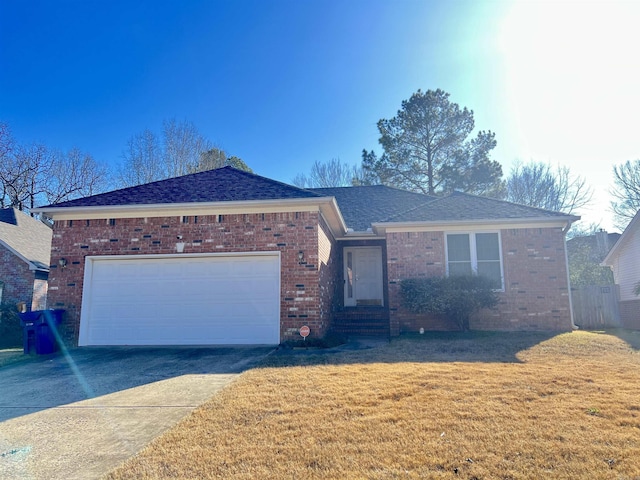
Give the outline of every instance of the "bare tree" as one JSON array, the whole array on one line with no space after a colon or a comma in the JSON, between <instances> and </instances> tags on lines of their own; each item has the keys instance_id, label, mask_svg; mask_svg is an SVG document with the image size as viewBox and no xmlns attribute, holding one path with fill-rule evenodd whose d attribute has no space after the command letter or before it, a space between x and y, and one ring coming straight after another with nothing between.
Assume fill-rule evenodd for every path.
<instances>
[{"instance_id":1,"label":"bare tree","mask_svg":"<svg viewBox=\"0 0 640 480\"><path fill-rule=\"evenodd\" d=\"M613 167L614 179L614 188L610 193L615 199L610 203L615 216L616 226L623 231L626 226L640 209L640 159L633 161L628 161L622 164Z\"/></svg>"},{"instance_id":2,"label":"bare tree","mask_svg":"<svg viewBox=\"0 0 640 480\"><path fill-rule=\"evenodd\" d=\"M592 196L592 190L587 184L583 177L573 175L568 167L558 166L555 170L548 164L537 162L531 162L525 165L519 163L514 166L506 182L506 199L513 202L554 211L558 211L570 214L590 203Z\"/></svg>"},{"instance_id":3,"label":"bare tree","mask_svg":"<svg viewBox=\"0 0 640 480\"><path fill-rule=\"evenodd\" d=\"M303 188L320 188L349 186L354 185L361 176L358 167L349 165L336 158L334 158L327 162L314 161L309 175L302 173L298 174L292 179L292 183L297 186Z\"/></svg>"},{"instance_id":4,"label":"bare tree","mask_svg":"<svg viewBox=\"0 0 640 480\"><path fill-rule=\"evenodd\" d=\"M5 149L0 167L0 182L2 182L2 197L1 201L2 207L14 207L21 210L33 208L38 198L46 192L46 174L51 164L51 155L44 145L36 145L24 146L11 143L10 147Z\"/></svg>"},{"instance_id":5,"label":"bare tree","mask_svg":"<svg viewBox=\"0 0 640 480\"><path fill-rule=\"evenodd\" d=\"M132 186L224 166L231 165L244 170L252 171L239 157L230 157L221 149L216 147L200 133L193 123L186 121L179 122L173 119L163 121L163 129L160 137L148 129L130 138L122 155L123 160L118 173L119 184L124 187Z\"/></svg>"},{"instance_id":6,"label":"bare tree","mask_svg":"<svg viewBox=\"0 0 640 480\"><path fill-rule=\"evenodd\" d=\"M127 145L122 154L123 164L119 170L118 179L119 183L123 186L132 186L167 178L162 160L162 156L159 142L156 136L152 131L145 129L144 131L131 137L127 142Z\"/></svg>"},{"instance_id":7,"label":"bare tree","mask_svg":"<svg viewBox=\"0 0 640 480\"><path fill-rule=\"evenodd\" d=\"M3 122L0 122L0 161L4 161L7 156L12 152L15 146L15 142L12 135L9 125Z\"/></svg>"},{"instance_id":8,"label":"bare tree","mask_svg":"<svg viewBox=\"0 0 640 480\"><path fill-rule=\"evenodd\" d=\"M56 203L79 197L89 196L105 190L109 185L107 168L95 160L93 156L76 148L72 149L65 153L59 152L53 155L46 181L45 193L48 203Z\"/></svg>"},{"instance_id":9,"label":"bare tree","mask_svg":"<svg viewBox=\"0 0 640 480\"><path fill-rule=\"evenodd\" d=\"M0 124L0 181L2 185L0 207L12 206L21 210L29 211L38 205L59 202L99 192L108 186L107 168L98 162L89 154L74 148L65 153L52 150L41 144L21 145L15 143L6 124Z\"/></svg>"},{"instance_id":10,"label":"bare tree","mask_svg":"<svg viewBox=\"0 0 640 480\"><path fill-rule=\"evenodd\" d=\"M194 166L198 165L201 154L212 148L211 142L201 135L193 123L187 121L179 122L173 119L163 121L163 155L165 171L163 175L167 178L183 175L193 170Z\"/></svg>"}]
</instances>

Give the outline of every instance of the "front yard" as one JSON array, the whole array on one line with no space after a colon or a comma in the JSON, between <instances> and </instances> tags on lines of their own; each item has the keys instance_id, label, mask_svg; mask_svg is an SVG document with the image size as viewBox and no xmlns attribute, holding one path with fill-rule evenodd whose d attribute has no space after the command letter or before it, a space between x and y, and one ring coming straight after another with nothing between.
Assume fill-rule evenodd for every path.
<instances>
[{"instance_id":1,"label":"front yard","mask_svg":"<svg viewBox=\"0 0 640 480\"><path fill-rule=\"evenodd\" d=\"M262 478L331 479L364 478L562 479L591 478L640 479L640 332L605 333L573 332L552 337L534 334L447 334L400 338L375 349L316 355L275 355L261 368L246 372L234 383L110 475L109 479L150 478Z\"/></svg>"}]
</instances>

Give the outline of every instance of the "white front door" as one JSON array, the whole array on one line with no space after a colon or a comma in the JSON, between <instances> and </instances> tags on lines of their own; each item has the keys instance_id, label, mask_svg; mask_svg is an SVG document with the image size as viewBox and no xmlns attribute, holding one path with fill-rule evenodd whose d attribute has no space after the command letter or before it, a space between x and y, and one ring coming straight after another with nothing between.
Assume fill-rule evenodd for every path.
<instances>
[{"instance_id":1,"label":"white front door","mask_svg":"<svg viewBox=\"0 0 640 480\"><path fill-rule=\"evenodd\" d=\"M370 305L383 305L383 285L382 262L382 254L381 247L346 247L344 250L344 273L345 295L345 306Z\"/></svg>"}]
</instances>

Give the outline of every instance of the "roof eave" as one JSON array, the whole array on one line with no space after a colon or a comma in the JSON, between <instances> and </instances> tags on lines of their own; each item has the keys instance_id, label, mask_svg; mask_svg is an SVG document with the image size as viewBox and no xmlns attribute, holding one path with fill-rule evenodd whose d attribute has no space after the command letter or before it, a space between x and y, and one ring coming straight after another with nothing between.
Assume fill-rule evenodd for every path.
<instances>
[{"instance_id":1,"label":"roof eave","mask_svg":"<svg viewBox=\"0 0 640 480\"><path fill-rule=\"evenodd\" d=\"M374 230L389 231L424 230L444 230L448 228L461 227L494 227L498 226L501 228L522 228L528 225L536 228L561 226L567 228L574 222L580 219L580 216L566 215L567 216L547 217L518 218L483 219L463 220L427 221L393 222L376 222L372 224Z\"/></svg>"},{"instance_id":2,"label":"roof eave","mask_svg":"<svg viewBox=\"0 0 640 480\"><path fill-rule=\"evenodd\" d=\"M314 200L323 200L320 204L320 210L324 218L335 238L343 237L347 231L347 227L339 208L335 197L322 197Z\"/></svg>"},{"instance_id":3,"label":"roof eave","mask_svg":"<svg viewBox=\"0 0 640 480\"><path fill-rule=\"evenodd\" d=\"M272 200L255 200L200 202L141 204L94 206L57 207L39 207L32 210L33 212L46 215L54 220L68 220L102 218L132 218L149 216L182 215L186 212L193 214L210 214L214 211L221 214L228 213L262 213L266 211L282 211L282 208L288 209L317 207L332 197L310 197L308 198L276 199Z\"/></svg>"},{"instance_id":4,"label":"roof eave","mask_svg":"<svg viewBox=\"0 0 640 480\"><path fill-rule=\"evenodd\" d=\"M612 247L607 254L601 263L602 266L613 266L613 259L628 241L628 239L632 236L631 232L636 228L636 224L640 223L640 210L639 210L625 229L622 234L617 241Z\"/></svg>"},{"instance_id":5,"label":"roof eave","mask_svg":"<svg viewBox=\"0 0 640 480\"><path fill-rule=\"evenodd\" d=\"M54 220L81 220L119 218L134 218L168 216L227 214L273 213L303 211L321 211L327 223L335 236L343 236L347 228L336 201L334 197L309 197L303 198L209 202L196 202L161 204L146 204L95 206L61 207L41 207L32 209L33 212L45 215Z\"/></svg>"},{"instance_id":6,"label":"roof eave","mask_svg":"<svg viewBox=\"0 0 640 480\"><path fill-rule=\"evenodd\" d=\"M4 246L8 250L15 255L15 256L28 265L30 271L40 271L49 272L49 267L41 267L37 265L35 261L30 260L21 253L11 246L4 241L0 239L0 245Z\"/></svg>"}]
</instances>

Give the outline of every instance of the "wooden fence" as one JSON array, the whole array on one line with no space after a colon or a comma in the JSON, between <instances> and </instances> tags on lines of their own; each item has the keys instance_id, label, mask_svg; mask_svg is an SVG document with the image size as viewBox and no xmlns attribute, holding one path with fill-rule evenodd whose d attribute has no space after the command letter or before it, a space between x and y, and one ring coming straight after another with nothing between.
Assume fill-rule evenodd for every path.
<instances>
[{"instance_id":1,"label":"wooden fence","mask_svg":"<svg viewBox=\"0 0 640 480\"><path fill-rule=\"evenodd\" d=\"M619 285L606 285L604 286L588 286L572 288L572 300L574 316L574 323L584 329L597 329L607 327L621 327L622 325L620 318L619 305Z\"/></svg>"}]
</instances>

